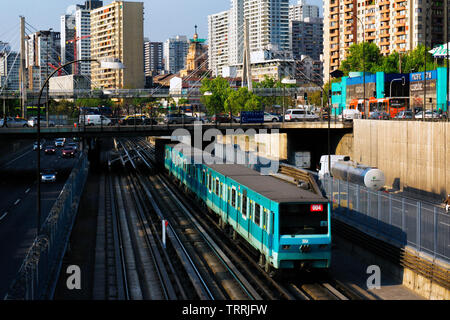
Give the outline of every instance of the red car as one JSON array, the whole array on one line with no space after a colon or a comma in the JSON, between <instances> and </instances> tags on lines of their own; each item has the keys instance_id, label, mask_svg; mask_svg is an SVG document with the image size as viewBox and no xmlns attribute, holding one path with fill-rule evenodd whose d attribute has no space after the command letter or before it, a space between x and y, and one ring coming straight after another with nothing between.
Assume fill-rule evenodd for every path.
<instances>
[{"instance_id":1,"label":"red car","mask_svg":"<svg viewBox=\"0 0 450 320\"><path fill-rule=\"evenodd\" d=\"M69 146L65 147L64 148L62 151L62 157L74 157L76 152L74 148L72 147L67 147Z\"/></svg>"}]
</instances>

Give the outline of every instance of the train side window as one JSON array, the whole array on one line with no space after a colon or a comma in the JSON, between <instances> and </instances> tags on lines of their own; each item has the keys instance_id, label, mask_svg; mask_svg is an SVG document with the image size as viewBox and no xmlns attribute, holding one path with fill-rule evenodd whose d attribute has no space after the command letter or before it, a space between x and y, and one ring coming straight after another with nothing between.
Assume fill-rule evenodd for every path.
<instances>
[{"instance_id":1,"label":"train side window","mask_svg":"<svg viewBox=\"0 0 450 320\"><path fill-rule=\"evenodd\" d=\"M216 178L215 191L216 195L219 196L219 180L220 179Z\"/></svg>"},{"instance_id":2,"label":"train side window","mask_svg":"<svg viewBox=\"0 0 450 320\"><path fill-rule=\"evenodd\" d=\"M231 190L231 203L232 207L236 207L236 190L237 189L233 188Z\"/></svg>"},{"instance_id":3,"label":"train side window","mask_svg":"<svg viewBox=\"0 0 450 320\"><path fill-rule=\"evenodd\" d=\"M242 213L244 218L246 219L247 213L247 198L244 193L242 204Z\"/></svg>"},{"instance_id":4,"label":"train side window","mask_svg":"<svg viewBox=\"0 0 450 320\"><path fill-rule=\"evenodd\" d=\"M254 209L253 205L253 201L251 200L249 200L249 219L252 220Z\"/></svg>"},{"instance_id":5,"label":"train side window","mask_svg":"<svg viewBox=\"0 0 450 320\"><path fill-rule=\"evenodd\" d=\"M256 225L260 226L261 214L261 206L257 203L255 203L255 210L254 217L254 221Z\"/></svg>"},{"instance_id":6,"label":"train side window","mask_svg":"<svg viewBox=\"0 0 450 320\"><path fill-rule=\"evenodd\" d=\"M223 183L220 183L220 193L219 197L222 198L223 196Z\"/></svg>"},{"instance_id":7,"label":"train side window","mask_svg":"<svg viewBox=\"0 0 450 320\"><path fill-rule=\"evenodd\" d=\"M206 177L205 170L203 170L202 173L202 184L205 185L206 185Z\"/></svg>"}]
</instances>

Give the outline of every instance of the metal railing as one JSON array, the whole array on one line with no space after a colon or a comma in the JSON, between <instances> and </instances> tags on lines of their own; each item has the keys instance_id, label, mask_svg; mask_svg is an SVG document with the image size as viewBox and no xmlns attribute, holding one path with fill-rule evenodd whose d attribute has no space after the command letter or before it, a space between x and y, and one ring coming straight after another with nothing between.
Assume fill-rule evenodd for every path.
<instances>
[{"instance_id":1,"label":"metal railing","mask_svg":"<svg viewBox=\"0 0 450 320\"><path fill-rule=\"evenodd\" d=\"M77 214L79 201L87 178L89 166L86 153L82 153L79 159L62 190L45 221L39 233L28 252L20 268L16 277L13 281L4 300L35 300L52 299L58 279L63 258L67 248L72 228Z\"/></svg>"},{"instance_id":2,"label":"metal railing","mask_svg":"<svg viewBox=\"0 0 450 320\"><path fill-rule=\"evenodd\" d=\"M380 191L374 191L359 185L328 177L324 177L320 181L327 196L333 204L333 216L360 229L363 228L390 240L394 244L401 247L409 246L432 257L450 263L450 214L446 214L443 207Z\"/></svg>"}]
</instances>

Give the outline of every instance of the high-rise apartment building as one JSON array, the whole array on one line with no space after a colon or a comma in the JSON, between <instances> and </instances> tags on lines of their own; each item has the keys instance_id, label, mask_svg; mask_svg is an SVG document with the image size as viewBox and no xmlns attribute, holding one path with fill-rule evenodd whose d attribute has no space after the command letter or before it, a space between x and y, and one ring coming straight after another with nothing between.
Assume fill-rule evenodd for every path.
<instances>
[{"instance_id":1,"label":"high-rise apartment building","mask_svg":"<svg viewBox=\"0 0 450 320\"><path fill-rule=\"evenodd\" d=\"M208 54L209 58L209 67L212 72L213 76L222 75L222 67L223 67L229 64L229 37L230 29L229 31L230 21L229 19L230 15L230 11L224 11L217 14L209 15L208 18L209 42L209 50Z\"/></svg>"},{"instance_id":2,"label":"high-rise apartment building","mask_svg":"<svg viewBox=\"0 0 450 320\"><path fill-rule=\"evenodd\" d=\"M61 63L64 64L73 60L90 59L91 55L90 48L90 11L100 7L103 5L103 1L85 1L85 5L76 5L72 13L61 16ZM90 77L90 62L82 62L69 66L66 69L67 73L75 73Z\"/></svg>"},{"instance_id":3,"label":"high-rise apartment building","mask_svg":"<svg viewBox=\"0 0 450 320\"><path fill-rule=\"evenodd\" d=\"M294 20L301 21L306 18L319 18L319 7L315 5L309 5L303 0L299 0L297 5L291 5L289 8L289 19L290 21Z\"/></svg>"},{"instance_id":4,"label":"high-rise apartment building","mask_svg":"<svg viewBox=\"0 0 450 320\"><path fill-rule=\"evenodd\" d=\"M53 71L50 65L56 65L60 60L60 32L46 31L39 31L29 35L25 45L25 52L26 56L25 60L28 71L28 88L31 90L39 90L44 83L46 79Z\"/></svg>"},{"instance_id":5,"label":"high-rise apartment building","mask_svg":"<svg viewBox=\"0 0 450 320\"><path fill-rule=\"evenodd\" d=\"M229 65L235 65L243 62L243 46L244 40L243 36L244 24L244 0L231 0L231 7L229 11L229 36L228 40L229 60Z\"/></svg>"},{"instance_id":6,"label":"high-rise apartment building","mask_svg":"<svg viewBox=\"0 0 450 320\"><path fill-rule=\"evenodd\" d=\"M320 57L323 52L323 18L306 18L302 20L291 20L290 23L291 45L294 60L300 60L301 55L306 55L315 60L320 60Z\"/></svg>"},{"instance_id":7,"label":"high-rise apartment building","mask_svg":"<svg viewBox=\"0 0 450 320\"><path fill-rule=\"evenodd\" d=\"M164 70L163 57L163 42L155 42L145 41L144 44L144 63L145 77L149 77L160 74Z\"/></svg>"},{"instance_id":8,"label":"high-rise apartment building","mask_svg":"<svg viewBox=\"0 0 450 320\"><path fill-rule=\"evenodd\" d=\"M186 59L188 52L189 46L189 42L186 36L179 35L174 38L170 38L165 41L164 46L164 62L165 70L170 73L175 74L181 70L185 68Z\"/></svg>"},{"instance_id":9,"label":"high-rise apartment building","mask_svg":"<svg viewBox=\"0 0 450 320\"><path fill-rule=\"evenodd\" d=\"M91 62L91 72L92 88L144 88L145 83L144 70L144 49L143 20L144 8L142 2L135 2L115 1L110 4L91 11L90 13L91 35L91 58L100 61L106 59L118 59L124 64L125 68L121 70L101 69L99 64L95 62Z\"/></svg>"},{"instance_id":10,"label":"high-rise apartment building","mask_svg":"<svg viewBox=\"0 0 450 320\"><path fill-rule=\"evenodd\" d=\"M20 58L20 54L16 52L13 52L9 50L0 50L0 89L13 90L17 91L20 89L19 80Z\"/></svg>"},{"instance_id":11,"label":"high-rise apartment building","mask_svg":"<svg viewBox=\"0 0 450 320\"><path fill-rule=\"evenodd\" d=\"M379 47L382 54L387 55L395 51L404 53L414 49L420 44L425 44L431 48L447 42L447 34L450 28L449 17L449 6L450 0L324 0L324 77L327 82L330 72L337 69L345 58L349 48L353 43L372 42Z\"/></svg>"},{"instance_id":12,"label":"high-rise apartment building","mask_svg":"<svg viewBox=\"0 0 450 320\"><path fill-rule=\"evenodd\" d=\"M250 51L268 50L281 51L290 51L289 26L289 0L244 0L244 19L249 20L249 41ZM243 26L237 30L238 34L243 34Z\"/></svg>"}]
</instances>

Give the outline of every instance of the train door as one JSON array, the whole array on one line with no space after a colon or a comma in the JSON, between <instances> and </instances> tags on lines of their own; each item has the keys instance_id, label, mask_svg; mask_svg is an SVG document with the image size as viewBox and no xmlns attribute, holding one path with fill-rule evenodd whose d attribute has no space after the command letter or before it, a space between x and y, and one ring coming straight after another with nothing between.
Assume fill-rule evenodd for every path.
<instances>
[{"instance_id":1,"label":"train door","mask_svg":"<svg viewBox=\"0 0 450 320\"><path fill-rule=\"evenodd\" d=\"M268 248L268 230L270 218L269 216L270 212L268 209L264 208L262 208L262 215L261 219L262 219L261 223L262 231L262 236L261 251L265 252L264 247Z\"/></svg>"},{"instance_id":2,"label":"train door","mask_svg":"<svg viewBox=\"0 0 450 320\"><path fill-rule=\"evenodd\" d=\"M254 210L253 223L251 223L251 228L250 233L253 238L251 241L256 248L261 249L262 237L262 231L261 227L262 217L262 206L256 202L254 202Z\"/></svg>"},{"instance_id":3,"label":"train door","mask_svg":"<svg viewBox=\"0 0 450 320\"><path fill-rule=\"evenodd\" d=\"M228 219L228 214L227 195L227 185L222 182L220 182L220 194L219 192L220 198L220 207L221 211L224 221L227 221Z\"/></svg>"},{"instance_id":4,"label":"train door","mask_svg":"<svg viewBox=\"0 0 450 320\"><path fill-rule=\"evenodd\" d=\"M229 214L230 220L236 221L237 213L237 195L238 193L235 186L231 186L231 197Z\"/></svg>"}]
</instances>

